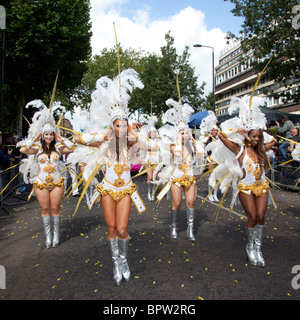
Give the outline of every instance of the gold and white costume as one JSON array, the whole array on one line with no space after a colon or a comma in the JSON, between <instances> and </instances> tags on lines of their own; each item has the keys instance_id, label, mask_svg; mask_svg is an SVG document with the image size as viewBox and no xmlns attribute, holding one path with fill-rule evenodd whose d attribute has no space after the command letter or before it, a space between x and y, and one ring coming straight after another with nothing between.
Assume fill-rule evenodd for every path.
<instances>
[{"instance_id":1,"label":"gold and white costume","mask_svg":"<svg viewBox=\"0 0 300 320\"><path fill-rule=\"evenodd\" d=\"M111 160L111 153L107 149L105 160L105 168L104 170L105 174L103 179L101 183L97 185L97 186L90 203L91 208L100 196L110 195L116 203L123 199L124 196L130 196L138 211L140 213L144 212L146 209L137 191L137 185L132 182L130 169L131 167L131 161L127 160L127 161L118 162L115 160Z\"/></svg>"}]
</instances>

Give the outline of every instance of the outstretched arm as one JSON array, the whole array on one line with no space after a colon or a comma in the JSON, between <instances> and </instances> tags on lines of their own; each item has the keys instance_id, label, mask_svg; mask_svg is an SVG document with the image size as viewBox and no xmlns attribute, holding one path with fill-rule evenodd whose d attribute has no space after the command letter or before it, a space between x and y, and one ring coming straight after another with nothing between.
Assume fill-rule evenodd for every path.
<instances>
[{"instance_id":1,"label":"outstretched arm","mask_svg":"<svg viewBox=\"0 0 300 320\"><path fill-rule=\"evenodd\" d=\"M224 133L220 132L219 133L219 138L226 147L230 150L237 155L239 154L240 150L240 146L237 144L233 142L226 137Z\"/></svg>"},{"instance_id":2,"label":"outstretched arm","mask_svg":"<svg viewBox=\"0 0 300 320\"><path fill-rule=\"evenodd\" d=\"M74 140L76 143L88 146L94 147L98 147L105 141L107 141L111 139L112 138L111 135L112 129L110 128L104 133L81 133L76 136L75 136Z\"/></svg>"}]
</instances>

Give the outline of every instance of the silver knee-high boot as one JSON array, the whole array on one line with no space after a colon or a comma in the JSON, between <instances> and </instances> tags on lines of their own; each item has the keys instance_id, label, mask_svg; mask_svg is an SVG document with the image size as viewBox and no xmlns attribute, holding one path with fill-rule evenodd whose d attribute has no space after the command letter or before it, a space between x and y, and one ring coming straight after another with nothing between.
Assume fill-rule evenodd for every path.
<instances>
[{"instance_id":1,"label":"silver knee-high boot","mask_svg":"<svg viewBox=\"0 0 300 320\"><path fill-rule=\"evenodd\" d=\"M147 200L150 201L151 201L151 185L149 182L147 185L148 190L147 188Z\"/></svg>"},{"instance_id":2,"label":"silver knee-high boot","mask_svg":"<svg viewBox=\"0 0 300 320\"><path fill-rule=\"evenodd\" d=\"M59 243L59 238L60 222L60 216L53 216L53 241L52 245L53 247L57 247Z\"/></svg>"},{"instance_id":3,"label":"silver knee-high boot","mask_svg":"<svg viewBox=\"0 0 300 320\"><path fill-rule=\"evenodd\" d=\"M119 254L118 240L117 238L115 239L107 239L111 255L111 257L113 264L113 278L115 282L116 285L120 285L121 283L122 277L120 261Z\"/></svg>"},{"instance_id":4,"label":"silver knee-high boot","mask_svg":"<svg viewBox=\"0 0 300 320\"><path fill-rule=\"evenodd\" d=\"M186 230L187 238L191 241L195 241L195 237L193 233L194 219L194 209L189 209L188 207L187 212L187 232Z\"/></svg>"},{"instance_id":5,"label":"silver knee-high boot","mask_svg":"<svg viewBox=\"0 0 300 320\"><path fill-rule=\"evenodd\" d=\"M152 188L151 189L151 201L155 201L155 187L157 187L153 184L151 184Z\"/></svg>"},{"instance_id":6,"label":"silver knee-high boot","mask_svg":"<svg viewBox=\"0 0 300 320\"><path fill-rule=\"evenodd\" d=\"M178 215L178 210L172 209L171 210L171 238L173 239L177 239L176 223L177 213Z\"/></svg>"},{"instance_id":7,"label":"silver knee-high boot","mask_svg":"<svg viewBox=\"0 0 300 320\"><path fill-rule=\"evenodd\" d=\"M215 191L212 191L212 187L208 184L208 195L209 193L208 199L209 201L214 202L215 201L213 192Z\"/></svg>"},{"instance_id":8,"label":"silver knee-high boot","mask_svg":"<svg viewBox=\"0 0 300 320\"><path fill-rule=\"evenodd\" d=\"M255 228L251 228L245 227L247 239L246 251L248 260L252 266L253 265L256 266L257 264L257 260L256 255L254 249L254 240Z\"/></svg>"},{"instance_id":9,"label":"silver knee-high boot","mask_svg":"<svg viewBox=\"0 0 300 320\"><path fill-rule=\"evenodd\" d=\"M119 255L122 273L123 276L126 281L129 281L131 275L127 260L128 251L129 241L129 237L128 235L128 239L122 240L123 239L118 239L119 249Z\"/></svg>"},{"instance_id":10,"label":"silver knee-high boot","mask_svg":"<svg viewBox=\"0 0 300 320\"><path fill-rule=\"evenodd\" d=\"M265 267L265 263L261 250L262 243L263 241L264 225L257 225L255 226L254 245L254 249L257 261L257 265L263 267Z\"/></svg>"},{"instance_id":11,"label":"silver knee-high boot","mask_svg":"<svg viewBox=\"0 0 300 320\"><path fill-rule=\"evenodd\" d=\"M45 242L46 248L50 248L51 246L52 239L51 234L51 223L50 216L45 216L47 217L42 217L43 224L45 236Z\"/></svg>"},{"instance_id":12,"label":"silver knee-high boot","mask_svg":"<svg viewBox=\"0 0 300 320\"><path fill-rule=\"evenodd\" d=\"M212 194L213 194L213 197L215 202L219 202L219 200L217 196L218 191L218 187L219 186L215 187Z\"/></svg>"}]
</instances>

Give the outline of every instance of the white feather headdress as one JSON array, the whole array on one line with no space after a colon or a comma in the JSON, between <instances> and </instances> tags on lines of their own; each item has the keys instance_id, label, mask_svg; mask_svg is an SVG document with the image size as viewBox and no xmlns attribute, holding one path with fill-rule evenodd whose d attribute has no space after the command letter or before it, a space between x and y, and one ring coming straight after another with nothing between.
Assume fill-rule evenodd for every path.
<instances>
[{"instance_id":1,"label":"white feather headdress","mask_svg":"<svg viewBox=\"0 0 300 320\"><path fill-rule=\"evenodd\" d=\"M146 134L150 132L155 132L157 131L156 126L156 124L158 120L157 116L151 114L151 115L146 114L142 114L139 119L141 123L145 123L144 124L141 129L142 132Z\"/></svg>"},{"instance_id":2,"label":"white feather headdress","mask_svg":"<svg viewBox=\"0 0 300 320\"><path fill-rule=\"evenodd\" d=\"M205 135L211 131L213 129L218 129L217 122L217 118L214 112L212 111L208 111L208 116L202 120L200 127L201 135Z\"/></svg>"},{"instance_id":3,"label":"white feather headdress","mask_svg":"<svg viewBox=\"0 0 300 320\"><path fill-rule=\"evenodd\" d=\"M170 109L166 111L162 118L163 123L169 123L173 125L176 131L184 130L189 128L188 125L189 120L194 111L194 109L188 104L187 103L182 105L178 102L172 99L168 99L166 102L166 105L171 107Z\"/></svg>"},{"instance_id":4,"label":"white feather headdress","mask_svg":"<svg viewBox=\"0 0 300 320\"><path fill-rule=\"evenodd\" d=\"M239 111L239 116L238 116L242 123L242 129L249 131L253 129L257 130L266 128L266 118L264 113L260 109L260 107L265 105L267 98L257 97L253 97L251 106L249 105L251 97L247 95L242 98L233 97L231 100L230 105L227 112L231 115L234 111Z\"/></svg>"},{"instance_id":5,"label":"white feather headdress","mask_svg":"<svg viewBox=\"0 0 300 320\"><path fill-rule=\"evenodd\" d=\"M128 69L121 72L121 74L112 80L106 76L99 78L96 84L96 90L92 94L92 100L90 112L90 116L97 128L111 126L116 119L120 119L124 120L128 119L129 113L128 103L131 97L130 96L134 88L138 88L142 89L144 86L137 73L134 69Z\"/></svg>"}]
</instances>

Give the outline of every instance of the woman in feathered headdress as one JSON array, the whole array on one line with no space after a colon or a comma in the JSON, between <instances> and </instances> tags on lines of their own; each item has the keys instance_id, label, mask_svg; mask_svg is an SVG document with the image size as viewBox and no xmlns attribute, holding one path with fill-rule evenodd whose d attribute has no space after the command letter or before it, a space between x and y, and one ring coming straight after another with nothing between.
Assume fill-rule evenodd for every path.
<instances>
[{"instance_id":1,"label":"woman in feathered headdress","mask_svg":"<svg viewBox=\"0 0 300 320\"><path fill-rule=\"evenodd\" d=\"M50 104L49 109L43 104L41 100L35 100L27 104L26 107L32 106L41 109L35 113L30 126L27 139L19 142L17 146L20 147L20 152L24 154L28 155L28 159L24 159L21 164L20 170L23 174L24 181L28 184L28 174L31 178L29 182L33 182L33 189L29 197L35 192L38 201L41 208L42 218L46 240L45 244L48 249L51 245L55 248L59 243L60 209L62 198L64 194L64 179L61 164L59 160L61 154L71 153L75 147L74 143L65 138L61 138L54 119L54 112L58 109L65 109L58 103L54 103L55 88L54 88ZM52 238L50 212L52 210L53 226L53 240Z\"/></svg>"},{"instance_id":2,"label":"woman in feathered headdress","mask_svg":"<svg viewBox=\"0 0 300 320\"><path fill-rule=\"evenodd\" d=\"M90 111L92 121L91 125L94 133L82 133L75 137L76 142L93 148L90 158L85 161L87 163L83 172L83 178L86 182L85 189L103 166L105 174L102 182L98 185L91 201L91 206L101 195L101 202L108 232L107 238L113 263L113 277L116 284L119 286L123 277L127 282L130 278L130 271L127 260L129 241L129 235L127 230L131 208L131 201L134 202L139 213L145 212L145 207L140 197L137 192L137 186L131 181L130 164L135 161L136 149L141 148L141 149L157 151L158 147L156 142L141 134L136 134L128 124L128 120L129 112L128 103L130 99L130 94L134 88L143 88L143 84L140 80L136 71L132 69L128 69L123 71L120 75L112 80L107 77L100 78L97 82L96 89L92 95L92 102Z\"/></svg>"},{"instance_id":3,"label":"woman in feathered headdress","mask_svg":"<svg viewBox=\"0 0 300 320\"><path fill-rule=\"evenodd\" d=\"M221 130L218 145L213 152L218 160L219 164L210 177L209 182L213 187L220 180L220 189L224 192L232 183L235 190L231 205L231 209L238 195L241 203L246 213L248 221L246 228L247 241L246 251L249 262L253 265L265 267L265 262L261 250L263 236L265 216L268 203L269 184L265 175L265 171L268 163L266 152L274 145L274 141L265 144L263 132L266 121L265 115L260 110L260 106L265 104L265 99L256 97L250 100L250 96L245 96L241 99L237 98L232 98L230 106L228 110L229 114L239 109L239 116L228 120L221 124Z\"/></svg>"},{"instance_id":4,"label":"woman in feathered headdress","mask_svg":"<svg viewBox=\"0 0 300 320\"><path fill-rule=\"evenodd\" d=\"M177 239L176 221L182 198L182 188L185 194L187 209L187 238L191 241L195 241L195 237L193 232L194 220L195 187L196 179L193 172L193 158L195 154L204 156L204 151L200 144L193 139L191 132L187 124L194 109L188 104L183 104L172 99L167 99L166 104L171 108L163 115L162 120L165 125L159 131L162 141L161 149L162 153L162 160L159 166L167 165L158 175L158 179L157 183L167 183L156 198L160 201L171 188L172 196L171 223L171 238Z\"/></svg>"},{"instance_id":5,"label":"woman in feathered headdress","mask_svg":"<svg viewBox=\"0 0 300 320\"><path fill-rule=\"evenodd\" d=\"M147 170L147 184L148 188L147 193L147 197L148 201L155 201L155 185L152 183L155 179L156 173L156 169L159 162L159 152L155 151L147 150L145 155L144 164ZM150 115L144 114L140 116L140 122L146 124L141 127L140 133L146 136L155 141L160 145L159 136L158 132L155 126L157 122L157 116L152 115L152 111Z\"/></svg>"},{"instance_id":6,"label":"woman in feathered headdress","mask_svg":"<svg viewBox=\"0 0 300 320\"><path fill-rule=\"evenodd\" d=\"M216 142L218 138L218 134L219 130L217 124L217 117L213 111L208 111L208 116L201 121L200 127L200 131L201 135L199 140L206 152L206 166L208 171L212 171L216 165L216 163L212 157L212 153L211 149L214 148ZM218 190L217 185L212 191L212 187L208 184L208 200L212 202L220 202L217 196Z\"/></svg>"}]
</instances>

